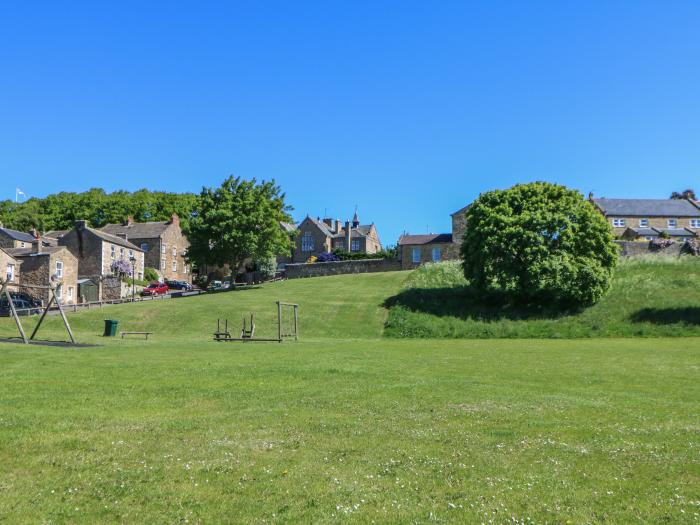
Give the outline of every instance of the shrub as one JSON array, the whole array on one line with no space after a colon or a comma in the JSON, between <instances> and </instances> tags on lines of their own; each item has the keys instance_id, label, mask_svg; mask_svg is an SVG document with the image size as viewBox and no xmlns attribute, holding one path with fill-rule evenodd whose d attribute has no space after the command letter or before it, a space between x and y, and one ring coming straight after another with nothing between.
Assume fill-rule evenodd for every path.
<instances>
[{"instance_id":1,"label":"shrub","mask_svg":"<svg viewBox=\"0 0 700 525\"><path fill-rule=\"evenodd\" d=\"M317 257L315 255L311 255L306 261L307 264L315 263L317 261Z\"/></svg>"},{"instance_id":2,"label":"shrub","mask_svg":"<svg viewBox=\"0 0 700 525\"><path fill-rule=\"evenodd\" d=\"M146 267L144 270L144 280L150 282L158 281L159 280L159 276L157 272L154 268Z\"/></svg>"},{"instance_id":3,"label":"shrub","mask_svg":"<svg viewBox=\"0 0 700 525\"><path fill-rule=\"evenodd\" d=\"M578 307L592 304L599 300L609 287L618 252L613 240L610 226L600 213L578 192L559 185L537 182L484 193L466 211L467 228L461 249L464 274L476 293L484 297L496 295L509 301L535 305L556 304L567 307Z\"/></svg>"},{"instance_id":4,"label":"shrub","mask_svg":"<svg viewBox=\"0 0 700 525\"><path fill-rule=\"evenodd\" d=\"M276 273L277 265L276 257L271 257L265 258L256 262L256 266L257 270L261 275L264 280L274 279Z\"/></svg>"}]
</instances>

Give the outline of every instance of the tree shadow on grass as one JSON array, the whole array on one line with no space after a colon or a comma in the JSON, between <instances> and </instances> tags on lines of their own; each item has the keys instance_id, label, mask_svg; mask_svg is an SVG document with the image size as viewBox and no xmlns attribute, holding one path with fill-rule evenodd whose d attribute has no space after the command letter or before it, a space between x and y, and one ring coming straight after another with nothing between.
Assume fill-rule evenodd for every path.
<instances>
[{"instance_id":1,"label":"tree shadow on grass","mask_svg":"<svg viewBox=\"0 0 700 525\"><path fill-rule=\"evenodd\" d=\"M681 324L688 325L700 325L700 307L674 307L670 308L644 308L633 313L630 317L631 321L635 323L651 323L661 325Z\"/></svg>"},{"instance_id":2,"label":"tree shadow on grass","mask_svg":"<svg viewBox=\"0 0 700 525\"><path fill-rule=\"evenodd\" d=\"M525 305L516 303L508 293L493 293L485 298L478 298L472 289L467 285L457 287L433 288L411 288L403 290L385 301L384 306L388 308L399 306L411 311L425 313L441 317L445 316L486 321L496 321L502 319L516 320L539 319L554 319L575 313L571 309L567 309L555 304L539 305Z\"/></svg>"}]
</instances>

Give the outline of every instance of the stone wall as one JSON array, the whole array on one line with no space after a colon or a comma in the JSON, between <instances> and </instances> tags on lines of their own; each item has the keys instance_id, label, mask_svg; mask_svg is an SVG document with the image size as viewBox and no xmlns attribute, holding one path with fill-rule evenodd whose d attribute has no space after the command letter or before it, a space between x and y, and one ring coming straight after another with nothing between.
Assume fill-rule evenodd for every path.
<instances>
[{"instance_id":1,"label":"stone wall","mask_svg":"<svg viewBox=\"0 0 700 525\"><path fill-rule=\"evenodd\" d=\"M680 255L683 244L682 242L675 242L665 249L652 251L651 248L651 243L648 241L639 242L631 241L614 241L620 248L620 255L623 257L628 257L651 254L657 255L676 256Z\"/></svg>"},{"instance_id":2,"label":"stone wall","mask_svg":"<svg viewBox=\"0 0 700 525\"><path fill-rule=\"evenodd\" d=\"M346 274L369 273L392 271L396 271L401 270L401 261L396 259L364 259L358 260L304 264L286 264L286 276L290 279L308 277L315 277Z\"/></svg>"},{"instance_id":3,"label":"stone wall","mask_svg":"<svg viewBox=\"0 0 700 525\"><path fill-rule=\"evenodd\" d=\"M440 261L455 260L460 258L459 249L455 243L430 243L419 245L404 245L400 246L401 252L401 261L402 269L412 269L422 264L429 262L433 262L433 248L440 248ZM421 259L419 263L413 263L413 248L421 250Z\"/></svg>"}]
</instances>

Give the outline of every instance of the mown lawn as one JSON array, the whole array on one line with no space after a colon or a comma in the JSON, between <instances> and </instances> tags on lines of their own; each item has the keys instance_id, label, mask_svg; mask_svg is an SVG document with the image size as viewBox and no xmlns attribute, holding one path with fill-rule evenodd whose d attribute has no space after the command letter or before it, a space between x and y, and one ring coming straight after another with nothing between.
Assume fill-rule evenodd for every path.
<instances>
[{"instance_id":1,"label":"mown lawn","mask_svg":"<svg viewBox=\"0 0 700 525\"><path fill-rule=\"evenodd\" d=\"M69 316L80 341L99 346L72 349L0 343L0 523L222 523L307 522L621 523L638 522L696 523L700 517L700 338L537 340L382 339L386 299L399 293L408 272L289 281L249 290L167 301L111 307ZM242 314L255 311L261 333L272 333L275 299L300 302L301 343L218 344L210 340L217 316L227 316L238 325ZM124 328L154 330L152 342L100 338L105 317L118 319ZM59 320L53 317L44 336L61 337ZM0 319L0 337L12 335L10 320Z\"/></svg>"},{"instance_id":2,"label":"mown lawn","mask_svg":"<svg viewBox=\"0 0 700 525\"><path fill-rule=\"evenodd\" d=\"M476 300L467 285L458 263L452 262L424 266L414 272L406 279L400 292L386 300L390 311L385 334L394 337L457 338L543 338L700 336L700 257L655 257L623 260L616 270L611 289L596 305L578 312L569 313L553 310L535 311L496 304L486 305Z\"/></svg>"}]
</instances>

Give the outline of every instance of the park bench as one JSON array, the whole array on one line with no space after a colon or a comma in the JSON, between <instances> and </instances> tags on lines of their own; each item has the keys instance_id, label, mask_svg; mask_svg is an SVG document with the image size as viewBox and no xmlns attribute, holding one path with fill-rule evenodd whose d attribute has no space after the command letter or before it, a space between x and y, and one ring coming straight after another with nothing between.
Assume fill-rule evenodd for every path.
<instances>
[{"instance_id":1,"label":"park bench","mask_svg":"<svg viewBox=\"0 0 700 525\"><path fill-rule=\"evenodd\" d=\"M145 336L145 339L148 340L149 335L153 335L153 332L130 331L129 331L122 331L121 334L121 338L124 339L125 335L141 335Z\"/></svg>"}]
</instances>

